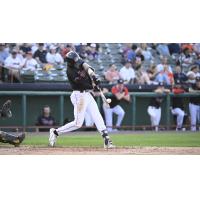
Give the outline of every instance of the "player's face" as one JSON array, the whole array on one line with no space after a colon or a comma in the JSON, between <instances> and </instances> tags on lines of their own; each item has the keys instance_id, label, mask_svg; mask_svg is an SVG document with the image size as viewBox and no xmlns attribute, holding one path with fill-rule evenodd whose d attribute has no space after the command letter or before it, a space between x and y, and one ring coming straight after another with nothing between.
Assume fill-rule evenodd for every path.
<instances>
[{"instance_id":1,"label":"player's face","mask_svg":"<svg viewBox=\"0 0 200 200\"><path fill-rule=\"evenodd\" d=\"M44 115L46 116L50 115L50 108L49 107L45 107L44 110Z\"/></svg>"}]
</instances>

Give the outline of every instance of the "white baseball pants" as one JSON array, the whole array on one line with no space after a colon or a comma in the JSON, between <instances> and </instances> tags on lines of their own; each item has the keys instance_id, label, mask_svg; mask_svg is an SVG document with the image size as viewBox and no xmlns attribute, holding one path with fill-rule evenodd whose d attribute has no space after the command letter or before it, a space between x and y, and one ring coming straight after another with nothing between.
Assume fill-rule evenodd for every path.
<instances>
[{"instance_id":1,"label":"white baseball pants","mask_svg":"<svg viewBox=\"0 0 200 200\"><path fill-rule=\"evenodd\" d=\"M177 116L177 120L175 121L177 121L176 126L177 124L177 128L182 128L184 118L185 114L185 113L182 109L178 108L175 108L171 110L172 114Z\"/></svg>"},{"instance_id":2,"label":"white baseball pants","mask_svg":"<svg viewBox=\"0 0 200 200\"><path fill-rule=\"evenodd\" d=\"M55 130L57 131L59 135L65 133L75 130L81 127L84 121L86 111L89 115L90 115L95 124L97 128L100 133L104 130L106 129L103 119L99 111L97 104L92 95L88 92L73 91L70 97L71 99L71 101L74 107L74 121L71 122L66 124L63 126Z\"/></svg>"},{"instance_id":3,"label":"white baseball pants","mask_svg":"<svg viewBox=\"0 0 200 200\"><path fill-rule=\"evenodd\" d=\"M147 111L150 116L151 124L153 126L158 126L160 122L161 116L161 108L157 108L152 106L148 106L148 107Z\"/></svg>"},{"instance_id":4,"label":"white baseball pants","mask_svg":"<svg viewBox=\"0 0 200 200\"><path fill-rule=\"evenodd\" d=\"M106 126L107 126L109 131L112 131L113 121L113 114L114 112L117 116L117 120L116 125L118 127L120 127L125 114L124 110L123 109L120 105L118 105L113 108L108 108L105 106L103 106L105 116Z\"/></svg>"},{"instance_id":5,"label":"white baseball pants","mask_svg":"<svg viewBox=\"0 0 200 200\"><path fill-rule=\"evenodd\" d=\"M196 105L191 103L189 103L189 108L191 119L191 131L196 131L196 126L197 122L200 122L200 105Z\"/></svg>"}]
</instances>

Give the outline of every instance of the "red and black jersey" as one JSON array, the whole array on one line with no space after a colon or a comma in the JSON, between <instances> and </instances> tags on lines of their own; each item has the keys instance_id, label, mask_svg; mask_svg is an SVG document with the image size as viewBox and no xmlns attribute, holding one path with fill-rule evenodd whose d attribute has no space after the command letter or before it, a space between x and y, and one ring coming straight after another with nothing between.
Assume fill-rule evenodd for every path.
<instances>
[{"instance_id":1,"label":"red and black jersey","mask_svg":"<svg viewBox=\"0 0 200 200\"><path fill-rule=\"evenodd\" d=\"M115 94L120 93L126 92L125 93L125 95L128 95L129 94L128 89L128 88L124 86L123 89L118 89L120 88L116 86L118 85L114 86L113 86L111 90L112 94L112 96L110 97L112 101L111 100L110 107L111 108L113 108L119 104L121 100L118 100L115 95Z\"/></svg>"}]
</instances>

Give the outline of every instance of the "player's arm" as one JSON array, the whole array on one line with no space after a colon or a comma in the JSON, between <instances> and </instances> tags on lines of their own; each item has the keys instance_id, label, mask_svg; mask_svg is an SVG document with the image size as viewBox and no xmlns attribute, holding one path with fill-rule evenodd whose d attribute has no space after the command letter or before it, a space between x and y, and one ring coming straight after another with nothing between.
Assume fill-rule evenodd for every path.
<instances>
[{"instance_id":1,"label":"player's arm","mask_svg":"<svg viewBox=\"0 0 200 200\"><path fill-rule=\"evenodd\" d=\"M95 73L93 68L88 64L84 62L82 65L83 69L87 72L91 79L93 81L96 86L100 84L100 79L98 78L97 77Z\"/></svg>"},{"instance_id":2,"label":"player's arm","mask_svg":"<svg viewBox=\"0 0 200 200\"><path fill-rule=\"evenodd\" d=\"M189 88L189 93L200 93L200 90L194 90L193 88Z\"/></svg>"},{"instance_id":3,"label":"player's arm","mask_svg":"<svg viewBox=\"0 0 200 200\"><path fill-rule=\"evenodd\" d=\"M123 99L126 101L130 102L130 96L127 88L125 86L124 90L124 94Z\"/></svg>"},{"instance_id":4,"label":"player's arm","mask_svg":"<svg viewBox=\"0 0 200 200\"><path fill-rule=\"evenodd\" d=\"M120 100L124 98L125 93L124 92L122 93L116 93L114 94L118 100Z\"/></svg>"}]
</instances>

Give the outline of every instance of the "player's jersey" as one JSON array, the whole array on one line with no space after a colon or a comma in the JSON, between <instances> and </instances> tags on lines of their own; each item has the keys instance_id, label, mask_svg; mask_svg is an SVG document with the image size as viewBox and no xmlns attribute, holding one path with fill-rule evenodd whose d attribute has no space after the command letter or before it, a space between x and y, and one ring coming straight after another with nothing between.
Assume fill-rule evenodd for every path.
<instances>
[{"instance_id":1,"label":"player's jersey","mask_svg":"<svg viewBox=\"0 0 200 200\"><path fill-rule=\"evenodd\" d=\"M197 105L200 105L200 95L195 97L190 97L190 101L189 99L190 103ZM192 84L192 89L195 90L200 90L200 88L197 88L196 84L194 84L193 86Z\"/></svg>"},{"instance_id":2,"label":"player's jersey","mask_svg":"<svg viewBox=\"0 0 200 200\"><path fill-rule=\"evenodd\" d=\"M150 101L149 106L151 106L157 108L157 109L161 107L161 104L163 100L163 97L161 96L157 96L159 97L152 98Z\"/></svg>"},{"instance_id":3,"label":"player's jersey","mask_svg":"<svg viewBox=\"0 0 200 200\"><path fill-rule=\"evenodd\" d=\"M128 91L127 87L124 86L123 90L121 91L120 92L116 86L113 86L111 90L112 94L112 96L110 97L112 101L111 100L110 107L110 108L114 108L116 106L120 103L120 100L117 99L115 95L117 93L121 92L121 93L125 92L125 95L128 95Z\"/></svg>"},{"instance_id":4,"label":"player's jersey","mask_svg":"<svg viewBox=\"0 0 200 200\"><path fill-rule=\"evenodd\" d=\"M84 61L80 60L76 63L76 66L68 66L67 69L67 74L69 82L73 90L77 90L81 91L86 90L93 89L91 80L89 76L85 70L84 71L82 64L83 66Z\"/></svg>"}]
</instances>

